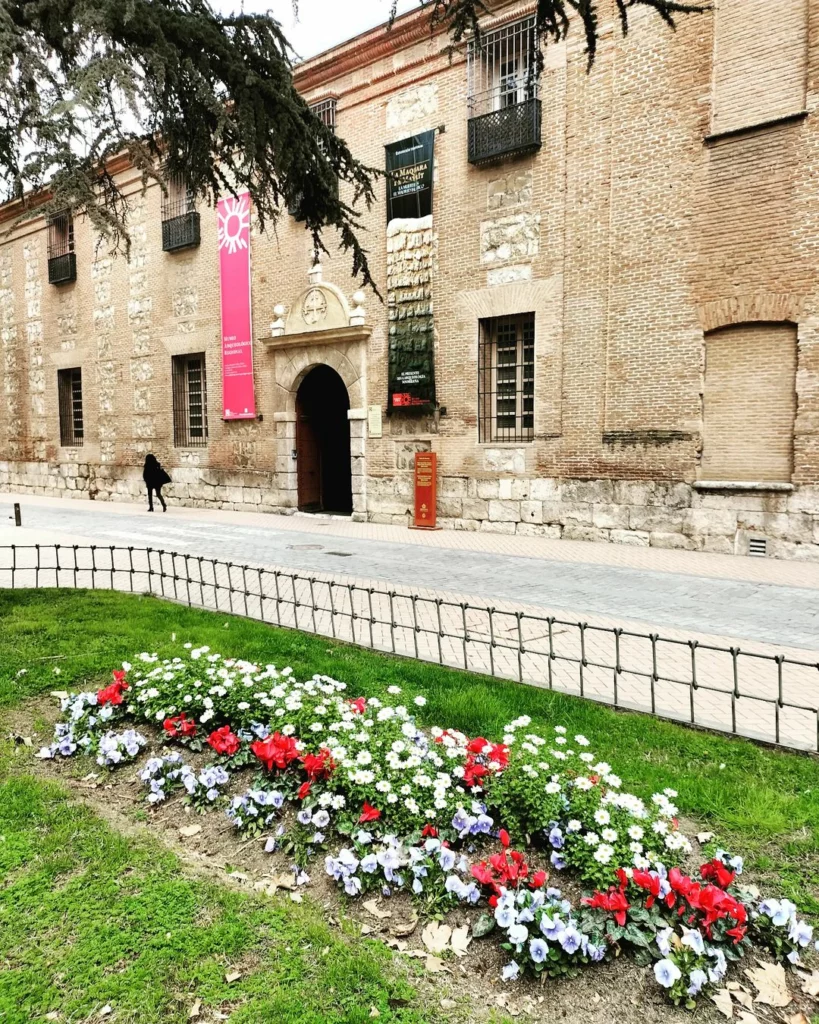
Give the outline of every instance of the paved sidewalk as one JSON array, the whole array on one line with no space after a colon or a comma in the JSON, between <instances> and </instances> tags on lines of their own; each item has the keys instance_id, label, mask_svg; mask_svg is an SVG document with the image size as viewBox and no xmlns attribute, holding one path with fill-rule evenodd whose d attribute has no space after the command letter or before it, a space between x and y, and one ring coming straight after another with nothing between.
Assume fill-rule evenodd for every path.
<instances>
[{"instance_id":1,"label":"paved sidewalk","mask_svg":"<svg viewBox=\"0 0 819 1024\"><path fill-rule=\"evenodd\" d=\"M652 630L819 650L819 567L810 564L655 549L449 531L430 533L324 517L282 516L176 507L149 515L141 505L66 500L28 496L0 495L0 524L8 523L15 499L23 506L24 529L0 526L0 543L92 543L100 545L146 546L362 581L380 581L425 592L465 595L475 602L542 609L567 617Z\"/></svg>"}]
</instances>

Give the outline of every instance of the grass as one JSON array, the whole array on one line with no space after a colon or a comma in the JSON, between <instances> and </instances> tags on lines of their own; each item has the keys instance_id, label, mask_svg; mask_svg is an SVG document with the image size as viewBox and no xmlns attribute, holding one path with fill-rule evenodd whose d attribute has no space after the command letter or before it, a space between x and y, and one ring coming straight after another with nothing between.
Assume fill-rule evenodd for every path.
<instances>
[{"instance_id":1,"label":"grass","mask_svg":"<svg viewBox=\"0 0 819 1024\"><path fill-rule=\"evenodd\" d=\"M391 970L390 955L381 944L344 938L307 904L272 904L223 886L184 876L176 857L153 841L132 841L116 833L91 812L68 801L63 788L28 777L10 777L0 784L0 1022L22 1024L59 1011L63 1020L86 1020L109 1004L118 1023L167 1024L186 1021L196 998L207 1008L230 1011L232 1024L343 1024L369 1021L374 1006L383 1021L417 1024L430 1019L414 1006L414 991ZM241 979L228 984L225 973L240 970Z\"/></svg>"},{"instance_id":2,"label":"grass","mask_svg":"<svg viewBox=\"0 0 819 1024\"><path fill-rule=\"evenodd\" d=\"M641 715L622 713L576 698L383 655L238 618L110 592L0 591L0 709L55 688L66 689L108 677L112 667L145 649L171 656L188 639L228 655L291 666L299 676L326 673L349 682L357 692L372 696L394 683L428 698L422 714L427 723L455 726L471 734L499 735L505 723L523 713L531 715L535 731L560 723L589 736L594 752L612 762L627 787L643 795L668 786L678 789L680 811L748 859L749 866L771 892L790 895L807 913L819 914L819 788L816 759L694 730ZM307 912L275 913L237 895L182 879L167 854L146 856L142 846L132 848L91 818L78 819L56 792L24 778L8 781L10 802L0 793L0 835L6 830L7 842L0 845L0 874L12 873L0 895L0 950L12 950L11 977L0 973L0 1021L29 1019L11 1012L19 998L79 1000L111 1001L124 984L131 987L139 1021L176 1020L167 1006L158 1017L157 993L168 987L170 1006L181 992L206 992L212 1004L241 995L246 1002L237 1021L355 1021L369 1017L369 1005L378 1006L384 1020L426 1020L411 1006L391 1009L389 959L368 947L348 976L341 956L340 978L329 980L314 950L333 943L333 936ZM249 951L260 952L261 962L246 979L227 990L221 980L225 964ZM104 913L87 909L88 884L111 896L115 928ZM295 951L283 959L271 959L272 936L279 951L283 942ZM57 962L46 961L44 937L53 933ZM50 898L51 878L61 877L62 899ZM76 917L65 910L64 898L76 893ZM280 1010L275 1000L293 997L293 1011ZM268 996L253 990L257 978L266 978ZM215 917L201 925L202 907L210 907ZM8 829L23 836L8 846ZM109 951L102 965L96 944ZM50 973L64 981L44 982ZM9 910L22 904L25 915ZM301 955L306 941L311 955Z\"/></svg>"}]
</instances>

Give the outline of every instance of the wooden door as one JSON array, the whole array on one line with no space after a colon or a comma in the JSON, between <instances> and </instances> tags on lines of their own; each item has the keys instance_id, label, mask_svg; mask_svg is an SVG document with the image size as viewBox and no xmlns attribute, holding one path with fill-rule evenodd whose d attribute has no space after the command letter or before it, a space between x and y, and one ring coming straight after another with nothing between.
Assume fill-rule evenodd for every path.
<instances>
[{"instance_id":1,"label":"wooden door","mask_svg":"<svg viewBox=\"0 0 819 1024\"><path fill-rule=\"evenodd\" d=\"M312 421L310 406L301 400L299 395L297 399L297 419L296 442L297 467L298 505L300 510L315 510L321 508L321 455L319 441L315 425Z\"/></svg>"}]
</instances>

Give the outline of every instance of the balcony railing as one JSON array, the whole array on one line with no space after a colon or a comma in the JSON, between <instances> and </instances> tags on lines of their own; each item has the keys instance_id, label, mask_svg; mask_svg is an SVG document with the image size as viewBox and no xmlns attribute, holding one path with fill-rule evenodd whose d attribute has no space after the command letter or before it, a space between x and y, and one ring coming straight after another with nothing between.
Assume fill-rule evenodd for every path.
<instances>
[{"instance_id":1,"label":"balcony railing","mask_svg":"<svg viewBox=\"0 0 819 1024\"><path fill-rule=\"evenodd\" d=\"M48 279L50 284L60 284L72 282L76 280L76 256L75 252L71 251L59 255L53 256L48 259Z\"/></svg>"},{"instance_id":2,"label":"balcony railing","mask_svg":"<svg viewBox=\"0 0 819 1024\"><path fill-rule=\"evenodd\" d=\"M488 94L484 97L477 97L470 101L470 116L468 124L468 161L473 164L482 164L501 160L506 157L535 151L541 147L541 102L537 96L536 86L532 85L518 100L517 94L506 92Z\"/></svg>"},{"instance_id":3,"label":"balcony railing","mask_svg":"<svg viewBox=\"0 0 819 1024\"><path fill-rule=\"evenodd\" d=\"M165 218L162 222L162 246L164 251L174 251L179 249L197 246L200 244L200 215L196 210L185 212L179 215Z\"/></svg>"}]
</instances>

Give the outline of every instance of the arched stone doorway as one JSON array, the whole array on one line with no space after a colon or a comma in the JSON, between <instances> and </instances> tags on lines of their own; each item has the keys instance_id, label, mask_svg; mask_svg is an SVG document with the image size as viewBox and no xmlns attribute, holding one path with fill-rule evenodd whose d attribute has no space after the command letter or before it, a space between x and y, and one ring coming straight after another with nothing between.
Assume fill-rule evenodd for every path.
<instances>
[{"instance_id":1,"label":"arched stone doorway","mask_svg":"<svg viewBox=\"0 0 819 1024\"><path fill-rule=\"evenodd\" d=\"M300 384L296 397L296 433L298 508L303 511L351 514L353 509L351 467L350 424L347 413L350 407L349 395L342 379L334 369L322 363L309 371Z\"/></svg>"}]
</instances>

